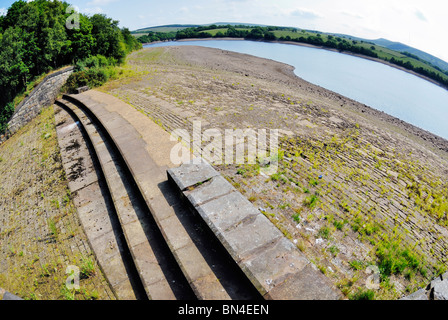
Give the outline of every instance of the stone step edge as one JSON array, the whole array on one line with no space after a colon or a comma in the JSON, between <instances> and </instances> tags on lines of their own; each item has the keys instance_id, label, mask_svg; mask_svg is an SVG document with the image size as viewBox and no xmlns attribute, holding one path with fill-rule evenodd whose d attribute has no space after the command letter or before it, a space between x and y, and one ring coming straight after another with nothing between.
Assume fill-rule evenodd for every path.
<instances>
[{"instance_id":1,"label":"stone step edge","mask_svg":"<svg viewBox=\"0 0 448 320\"><path fill-rule=\"evenodd\" d=\"M2 288L0 288L0 301L5 300L3 301L16 300L23 300L23 299L9 292Z\"/></svg>"},{"instance_id":2,"label":"stone step edge","mask_svg":"<svg viewBox=\"0 0 448 320\"><path fill-rule=\"evenodd\" d=\"M291 242L257 209L207 162L202 159L198 158L189 163L185 163L176 168L167 170L168 180L175 186L197 215L202 218L260 293L267 299L296 300L318 299L323 300L336 300L344 298L342 294L298 249L295 245Z\"/></svg>"},{"instance_id":3,"label":"stone step edge","mask_svg":"<svg viewBox=\"0 0 448 320\"><path fill-rule=\"evenodd\" d=\"M72 181L68 181L68 186L73 196L73 198L80 225L86 236L89 245L101 271L110 287L114 295L118 299L124 298L123 299L128 300L135 299L135 294L133 289L131 295L128 295L121 290L122 286L127 287L131 286L131 283L128 277L124 263L122 265L121 273L115 271L114 263L110 263L116 256L120 255L119 251L112 255L103 254L103 251L99 250L97 241L102 238L106 238L109 231L109 229L104 230L99 233L95 232L93 235L89 232L88 215L86 212L85 205L76 205L75 202L79 200L79 195L84 193L87 188L92 184L91 181L81 186L72 184ZM61 153L61 157L64 168L68 173L69 168L66 166L68 158L66 152L62 152ZM58 146L62 150L64 146L60 136L61 132L57 129ZM62 109L61 105L58 104L58 100L55 100L53 107ZM95 177L93 183L98 183L98 189L99 187L99 182L98 177L95 173ZM77 125L78 120L74 120L72 125ZM86 137L86 142L89 141L89 137ZM125 285L128 280L129 286ZM57 116L55 112L55 121ZM105 212L103 213L106 215L109 213ZM66 114L71 117L70 113ZM105 206L103 210L107 210ZM118 241L114 243L118 245ZM123 292L125 296L121 296ZM125 277L122 276L124 273Z\"/></svg>"},{"instance_id":4,"label":"stone step edge","mask_svg":"<svg viewBox=\"0 0 448 320\"><path fill-rule=\"evenodd\" d=\"M213 299L226 300L230 298L221 285L202 255L199 252L191 239L188 241L187 245L179 248L176 243L176 239L171 239L164 227L167 221L173 219L169 218L161 218L157 215L157 210L165 210L164 203L157 205L155 199L146 193L144 188L145 184L141 179L142 175L132 164L132 159L128 158L122 148L123 147L108 126L108 122L100 119L101 115L97 114L103 107L97 104L91 109L81 95L68 95L64 94L62 98L75 104L79 104L86 108L99 122L116 145L118 150L132 174L137 185L153 215L171 251L188 281L194 292L199 299ZM195 264L191 264L191 254L198 254ZM182 225L174 213L173 218L177 224ZM206 289L203 285L210 283L210 288ZM158 174L157 170L151 170L151 174ZM189 237L185 229L179 230ZM185 254L190 249L190 255ZM190 261L185 260L188 256ZM164 171L159 173L163 175ZM134 131L135 129L129 124ZM199 269L198 265L202 266Z\"/></svg>"},{"instance_id":5,"label":"stone step edge","mask_svg":"<svg viewBox=\"0 0 448 320\"><path fill-rule=\"evenodd\" d=\"M144 277L145 271L143 264L149 261L152 268L156 268L155 272L159 275L164 274L160 267L149 245L149 251L144 251L145 255L141 256L137 253L141 251L136 249L144 243L134 243L132 236L137 236L130 234L130 231L144 232L143 230L131 228L131 231L128 224L124 223L117 197L112 186L107 165L105 158L98 146L98 138L93 137L95 129L89 126L90 122L89 118L78 108L68 101L63 99L57 101L62 103L67 107L71 109L76 115L88 134L98 158L100 166L106 180L106 183L111 194L118 217L124 233L125 238L136 267L149 299L161 299L165 300L170 299L176 299L170 288L169 284L166 279L159 279L155 282L152 278L153 283ZM100 142L100 146L106 151L104 144ZM139 221L136 213L133 221ZM146 238L146 236L141 237L140 233L137 238ZM151 290L154 286L154 292Z\"/></svg>"}]
</instances>

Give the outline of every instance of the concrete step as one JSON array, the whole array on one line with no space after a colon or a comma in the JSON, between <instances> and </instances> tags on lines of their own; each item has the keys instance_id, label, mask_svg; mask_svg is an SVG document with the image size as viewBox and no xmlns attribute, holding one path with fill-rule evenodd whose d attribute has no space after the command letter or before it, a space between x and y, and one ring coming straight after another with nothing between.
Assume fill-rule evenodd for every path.
<instances>
[{"instance_id":1,"label":"concrete step","mask_svg":"<svg viewBox=\"0 0 448 320\"><path fill-rule=\"evenodd\" d=\"M174 293L168 281L163 272L151 245L151 232L150 227L145 218L145 213L141 207L137 202L136 196L132 194L132 188L120 163L113 154L112 149L107 140L102 138L96 127L90 120L84 112L71 103L65 100L58 101L71 109L81 122L88 134L92 142L94 148L97 155L109 189L129 248L148 297L154 300L170 300L176 298Z\"/></svg>"},{"instance_id":2,"label":"concrete step","mask_svg":"<svg viewBox=\"0 0 448 320\"><path fill-rule=\"evenodd\" d=\"M91 100L87 95L80 94L75 96L64 95L64 99L83 108L88 109L92 116L100 123L107 135L109 135L123 159L143 198L151 212L161 232L177 263L198 299L217 299L222 300L232 298L215 273L215 264L209 262L209 258L205 252L200 250L201 244L195 241L194 230L186 227L185 223L190 215L189 209L179 202L178 196L163 191L163 186L167 179L165 172L166 168L160 168L149 155L144 142L134 127L116 113L109 112L100 102Z\"/></svg>"},{"instance_id":3,"label":"concrete step","mask_svg":"<svg viewBox=\"0 0 448 320\"><path fill-rule=\"evenodd\" d=\"M168 177L195 211L203 218L206 223L261 294L267 299L286 300L336 300L342 298L342 294L298 249L295 245L291 242L257 209L239 192L210 165L200 159L195 159L190 163L168 170Z\"/></svg>"},{"instance_id":4,"label":"concrete step","mask_svg":"<svg viewBox=\"0 0 448 320\"><path fill-rule=\"evenodd\" d=\"M11 293L6 291L5 289L0 288L0 301L3 300L5 301L10 300L10 301L15 300L23 300L23 299Z\"/></svg>"},{"instance_id":5,"label":"concrete step","mask_svg":"<svg viewBox=\"0 0 448 320\"><path fill-rule=\"evenodd\" d=\"M62 164L67 176L67 180L80 222L94 253L99 266L106 277L117 299L124 300L132 300L146 298L143 286L138 285L139 281L138 273L130 258L130 254L118 218L114 212L112 200L105 191L107 188L105 180L99 171L94 168L98 166L98 160L92 157L90 150L93 149L87 135L74 117L59 106L54 104L56 129ZM138 278L138 282L133 280Z\"/></svg>"}]
</instances>

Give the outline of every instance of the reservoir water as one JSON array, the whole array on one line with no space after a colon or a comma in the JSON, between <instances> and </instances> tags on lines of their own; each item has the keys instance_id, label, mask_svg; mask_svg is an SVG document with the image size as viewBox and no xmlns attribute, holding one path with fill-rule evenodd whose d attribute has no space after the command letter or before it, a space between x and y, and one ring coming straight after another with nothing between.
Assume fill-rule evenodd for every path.
<instances>
[{"instance_id":1,"label":"reservoir water","mask_svg":"<svg viewBox=\"0 0 448 320\"><path fill-rule=\"evenodd\" d=\"M294 45L249 41L227 40L208 40L204 41L167 42L145 45L145 47L155 47L179 45L194 45L214 48L248 54L281 62L294 66L296 75L307 81L333 91L391 115L442 137L448 140L448 91L430 82L411 74L384 64L346 54L320 49Z\"/></svg>"}]
</instances>

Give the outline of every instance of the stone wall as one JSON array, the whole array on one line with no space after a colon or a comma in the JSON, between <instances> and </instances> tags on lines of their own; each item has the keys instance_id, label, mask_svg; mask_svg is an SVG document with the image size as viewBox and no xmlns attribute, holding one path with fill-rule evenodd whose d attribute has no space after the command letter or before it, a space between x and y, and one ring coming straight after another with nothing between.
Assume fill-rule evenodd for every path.
<instances>
[{"instance_id":1,"label":"stone wall","mask_svg":"<svg viewBox=\"0 0 448 320\"><path fill-rule=\"evenodd\" d=\"M7 140L12 135L38 115L43 107L53 104L62 87L70 75L73 71L74 67L68 67L49 75L32 91L30 95L23 100L17 107L13 115L8 123L8 129L0 137L0 144Z\"/></svg>"}]
</instances>

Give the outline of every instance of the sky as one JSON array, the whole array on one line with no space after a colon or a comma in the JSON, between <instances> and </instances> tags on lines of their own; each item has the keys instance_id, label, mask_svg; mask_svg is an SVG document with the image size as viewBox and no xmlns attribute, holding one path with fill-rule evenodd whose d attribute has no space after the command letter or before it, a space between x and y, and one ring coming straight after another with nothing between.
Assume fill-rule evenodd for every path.
<instances>
[{"instance_id":1,"label":"sky","mask_svg":"<svg viewBox=\"0 0 448 320\"><path fill-rule=\"evenodd\" d=\"M83 13L89 14L102 13L120 22L120 26L133 30L146 27L170 24L207 24L217 22L235 22L261 24L302 28L334 33L341 33L368 39L382 38L403 43L431 54L448 62L448 42L446 34L448 27L448 1L436 0L275 0L170 0L166 1L140 0L65 0L75 6ZM0 14L4 14L14 0L0 0Z\"/></svg>"}]
</instances>

